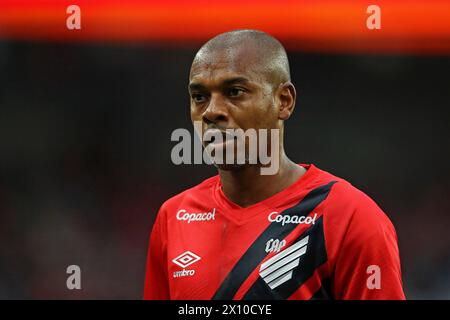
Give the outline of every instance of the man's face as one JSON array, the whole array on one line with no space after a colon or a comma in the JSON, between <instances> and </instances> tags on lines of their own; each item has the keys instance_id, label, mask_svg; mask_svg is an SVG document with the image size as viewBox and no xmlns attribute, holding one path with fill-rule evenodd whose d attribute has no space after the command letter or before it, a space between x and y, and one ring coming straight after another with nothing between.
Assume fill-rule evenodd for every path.
<instances>
[{"instance_id":1,"label":"man's face","mask_svg":"<svg viewBox=\"0 0 450 320\"><path fill-rule=\"evenodd\" d=\"M189 87L191 120L202 122L202 137L206 130L213 129L224 131L228 129L241 129L245 131L249 129L270 129L279 127L278 110L276 106L273 87L264 71L264 67L258 60L258 56L254 49L239 48L234 50L225 50L221 52L210 52L200 55L193 64L191 70Z\"/></svg>"}]
</instances>

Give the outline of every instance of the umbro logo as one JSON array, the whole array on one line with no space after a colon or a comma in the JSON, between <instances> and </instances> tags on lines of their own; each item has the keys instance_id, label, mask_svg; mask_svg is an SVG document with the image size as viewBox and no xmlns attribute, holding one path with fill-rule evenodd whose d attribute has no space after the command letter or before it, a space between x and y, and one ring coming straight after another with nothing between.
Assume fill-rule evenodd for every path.
<instances>
[{"instance_id":1,"label":"umbro logo","mask_svg":"<svg viewBox=\"0 0 450 320\"><path fill-rule=\"evenodd\" d=\"M201 259L198 255L195 254L190 251L186 251L172 260L172 262L173 262L183 268L185 268L190 265L191 265Z\"/></svg>"},{"instance_id":2,"label":"umbro logo","mask_svg":"<svg viewBox=\"0 0 450 320\"><path fill-rule=\"evenodd\" d=\"M260 275L270 288L274 289L292 278L294 268L298 267L300 261L300 257L306 253L309 236L306 237L277 254L262 264L259 271Z\"/></svg>"},{"instance_id":3,"label":"umbro logo","mask_svg":"<svg viewBox=\"0 0 450 320\"><path fill-rule=\"evenodd\" d=\"M192 276L195 274L195 270L186 270L185 268L195 263L201 259L199 256L190 251L186 251L172 260L172 262L184 269L180 271L176 271L173 273L173 277L175 278L179 277Z\"/></svg>"}]
</instances>

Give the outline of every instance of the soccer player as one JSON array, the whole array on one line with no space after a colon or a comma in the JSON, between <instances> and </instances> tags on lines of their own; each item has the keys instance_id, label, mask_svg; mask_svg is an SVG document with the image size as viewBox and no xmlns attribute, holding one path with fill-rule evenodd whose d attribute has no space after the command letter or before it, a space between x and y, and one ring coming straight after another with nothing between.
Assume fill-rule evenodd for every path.
<instances>
[{"instance_id":1,"label":"soccer player","mask_svg":"<svg viewBox=\"0 0 450 320\"><path fill-rule=\"evenodd\" d=\"M261 174L262 164L215 164L219 174L165 201L160 209L151 233L144 289L144 299L404 299L396 232L390 220L372 199L345 180L320 169L312 164L296 164L286 156L283 146L283 123L293 114L296 98L296 90L291 82L287 55L280 42L264 32L253 30L237 30L218 35L203 45L194 58L189 76L190 109L192 121L202 121L202 131L213 130L223 133L228 129L279 129L279 168L275 174ZM225 147L226 141L218 147Z\"/></svg>"}]
</instances>

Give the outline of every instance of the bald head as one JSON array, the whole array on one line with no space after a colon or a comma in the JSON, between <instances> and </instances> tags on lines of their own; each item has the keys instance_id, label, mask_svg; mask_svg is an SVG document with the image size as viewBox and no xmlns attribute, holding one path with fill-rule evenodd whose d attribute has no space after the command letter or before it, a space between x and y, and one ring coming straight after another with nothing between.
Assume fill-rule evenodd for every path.
<instances>
[{"instance_id":1,"label":"bald head","mask_svg":"<svg viewBox=\"0 0 450 320\"><path fill-rule=\"evenodd\" d=\"M224 130L228 128L245 130L250 129L283 129L285 120L289 118L294 109L296 98L296 90L290 79L288 59L285 50L279 41L264 32L253 30L237 30L218 35L203 45L197 53L191 67L189 81L189 87L191 116L192 122L201 121L204 127L214 128Z\"/></svg>"},{"instance_id":2,"label":"bald head","mask_svg":"<svg viewBox=\"0 0 450 320\"><path fill-rule=\"evenodd\" d=\"M288 59L286 52L282 44L276 39L268 34L261 31L253 30L236 30L221 34L211 39L202 46L195 56L191 69L191 77L196 67L200 64L213 66L215 62L220 66L225 60L230 65L240 69L245 68L257 75L271 84L274 89L282 83L290 81L290 75Z\"/></svg>"}]
</instances>

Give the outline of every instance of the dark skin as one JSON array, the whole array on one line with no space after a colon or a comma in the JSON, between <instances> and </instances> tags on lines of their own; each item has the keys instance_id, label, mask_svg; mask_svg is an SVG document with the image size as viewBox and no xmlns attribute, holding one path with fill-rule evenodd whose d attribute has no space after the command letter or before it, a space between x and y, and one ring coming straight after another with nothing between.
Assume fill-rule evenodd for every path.
<instances>
[{"instance_id":1,"label":"dark skin","mask_svg":"<svg viewBox=\"0 0 450 320\"><path fill-rule=\"evenodd\" d=\"M275 72L266 70L267 62L256 45L239 45L231 49L223 50L204 49L199 51L192 65L189 84L191 121L202 121L202 134L207 128L228 129L280 129L279 148L280 161L278 173L271 175L260 175L260 165L217 165L224 193L227 198L241 207L248 207L261 201L285 189L301 177L307 171L289 159L285 153L283 143L284 121L288 119L294 110L296 97L296 91L294 85L289 81L280 81L280 76Z\"/></svg>"}]
</instances>

